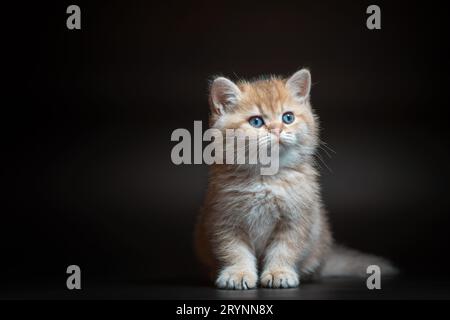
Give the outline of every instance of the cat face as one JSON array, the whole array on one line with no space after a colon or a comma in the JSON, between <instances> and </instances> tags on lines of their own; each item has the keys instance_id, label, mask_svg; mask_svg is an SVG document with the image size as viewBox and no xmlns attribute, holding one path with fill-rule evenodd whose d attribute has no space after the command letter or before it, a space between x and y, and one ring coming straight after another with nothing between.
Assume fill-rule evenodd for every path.
<instances>
[{"instance_id":1,"label":"cat face","mask_svg":"<svg viewBox=\"0 0 450 320\"><path fill-rule=\"evenodd\" d=\"M241 129L247 136L257 139L259 145L273 143L279 145L280 155L280 166L300 163L314 153L317 142L317 122L310 105L309 98L311 83L311 76L308 70L302 69L286 80L274 77L267 79L251 82L241 81L236 84L226 78L220 77L215 79L211 86L210 99L211 112L210 123L211 127L225 132L226 129Z\"/></svg>"}]
</instances>

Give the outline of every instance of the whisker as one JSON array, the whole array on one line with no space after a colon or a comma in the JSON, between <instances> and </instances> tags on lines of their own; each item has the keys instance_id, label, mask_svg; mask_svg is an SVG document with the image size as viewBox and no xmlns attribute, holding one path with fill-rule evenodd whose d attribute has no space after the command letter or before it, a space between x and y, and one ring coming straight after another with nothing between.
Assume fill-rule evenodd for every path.
<instances>
[{"instance_id":1,"label":"whisker","mask_svg":"<svg viewBox=\"0 0 450 320\"><path fill-rule=\"evenodd\" d=\"M334 153L335 155L337 152L329 146L329 144L322 140L320 140L319 142L319 146L321 144L325 147L330 151Z\"/></svg>"},{"instance_id":2,"label":"whisker","mask_svg":"<svg viewBox=\"0 0 450 320\"><path fill-rule=\"evenodd\" d=\"M316 153L315 155L323 164L332 174L333 172L330 168L325 162L322 158L319 153Z\"/></svg>"},{"instance_id":3,"label":"whisker","mask_svg":"<svg viewBox=\"0 0 450 320\"><path fill-rule=\"evenodd\" d=\"M318 145L320 146L318 146L320 150L324 151L325 153L328 157L329 158L331 159L331 155L329 153L326 149L322 148L322 146Z\"/></svg>"}]
</instances>

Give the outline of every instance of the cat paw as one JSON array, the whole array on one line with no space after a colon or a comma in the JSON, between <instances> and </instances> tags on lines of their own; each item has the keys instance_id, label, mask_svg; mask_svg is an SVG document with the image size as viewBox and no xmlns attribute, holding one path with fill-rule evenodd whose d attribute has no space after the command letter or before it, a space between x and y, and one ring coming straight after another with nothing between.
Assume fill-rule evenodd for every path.
<instances>
[{"instance_id":1,"label":"cat paw","mask_svg":"<svg viewBox=\"0 0 450 320\"><path fill-rule=\"evenodd\" d=\"M297 273L293 270L287 269L271 269L262 273L260 282L262 287L271 288L291 288L299 286L299 277Z\"/></svg>"},{"instance_id":2,"label":"cat paw","mask_svg":"<svg viewBox=\"0 0 450 320\"><path fill-rule=\"evenodd\" d=\"M216 281L216 286L221 289L228 289L243 290L252 289L256 288L257 278L257 273L247 270L238 269L234 268L226 268L220 272L218 277Z\"/></svg>"}]
</instances>

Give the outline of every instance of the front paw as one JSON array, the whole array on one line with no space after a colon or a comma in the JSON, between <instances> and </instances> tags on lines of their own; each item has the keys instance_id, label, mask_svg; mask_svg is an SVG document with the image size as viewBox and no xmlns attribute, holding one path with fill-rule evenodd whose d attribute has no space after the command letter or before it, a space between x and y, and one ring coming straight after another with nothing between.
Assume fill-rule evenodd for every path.
<instances>
[{"instance_id":1,"label":"front paw","mask_svg":"<svg viewBox=\"0 0 450 320\"><path fill-rule=\"evenodd\" d=\"M297 273L293 270L289 268L275 268L264 271L262 274L260 282L262 287L271 288L288 288L297 287L299 284L299 277Z\"/></svg>"},{"instance_id":2,"label":"front paw","mask_svg":"<svg viewBox=\"0 0 450 320\"><path fill-rule=\"evenodd\" d=\"M255 271L239 268L233 267L229 267L224 269L220 272L218 277L216 281L216 287L223 289L230 289L243 290L252 289L256 287L257 279L257 275Z\"/></svg>"}]
</instances>

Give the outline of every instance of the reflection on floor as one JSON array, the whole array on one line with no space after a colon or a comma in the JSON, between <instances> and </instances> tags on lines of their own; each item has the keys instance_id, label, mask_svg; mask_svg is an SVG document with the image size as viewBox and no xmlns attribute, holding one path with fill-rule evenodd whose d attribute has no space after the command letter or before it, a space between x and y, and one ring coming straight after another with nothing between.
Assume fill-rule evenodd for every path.
<instances>
[{"instance_id":1,"label":"reflection on floor","mask_svg":"<svg viewBox=\"0 0 450 320\"><path fill-rule=\"evenodd\" d=\"M300 288L288 289L260 289L244 291L228 290L218 290L207 284L203 284L175 281L160 282L156 283L134 281L130 282L112 283L105 282L85 283L80 290L68 291L64 282L59 286L47 282L30 286L3 286L0 290L0 299L189 299L193 300L200 299L225 299L229 300L242 299L266 299L270 300L315 299L450 299L450 279L417 279L400 277L393 279L383 279L380 290L368 290L364 279L329 279L318 282L301 284Z\"/></svg>"}]
</instances>

